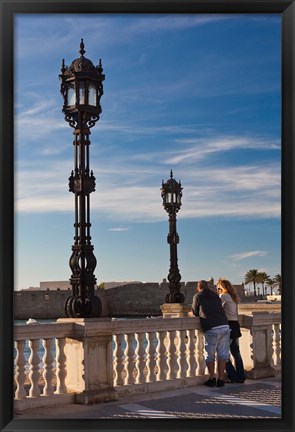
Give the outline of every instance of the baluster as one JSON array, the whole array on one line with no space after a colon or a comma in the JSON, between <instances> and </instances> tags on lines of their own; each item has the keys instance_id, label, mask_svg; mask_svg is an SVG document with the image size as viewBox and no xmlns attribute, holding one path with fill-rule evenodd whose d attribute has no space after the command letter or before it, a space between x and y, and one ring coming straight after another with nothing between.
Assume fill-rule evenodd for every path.
<instances>
[{"instance_id":1,"label":"baluster","mask_svg":"<svg viewBox=\"0 0 295 432\"><path fill-rule=\"evenodd\" d=\"M196 376L197 365L195 353L196 349L196 345L197 339L195 333L195 329L190 329L192 330L189 330L188 352L187 359L188 357L188 366L187 375L188 377L192 377Z\"/></svg>"},{"instance_id":2,"label":"baluster","mask_svg":"<svg viewBox=\"0 0 295 432\"><path fill-rule=\"evenodd\" d=\"M279 341L278 345L279 353L278 360L278 364L281 365L281 323L279 324L278 333Z\"/></svg>"},{"instance_id":3,"label":"baluster","mask_svg":"<svg viewBox=\"0 0 295 432\"><path fill-rule=\"evenodd\" d=\"M177 364L176 357L176 347L175 342L176 336L176 332L177 331L173 330L169 332L168 331L169 336L168 341L168 360L167 362L168 366L167 379L169 380L173 380L176 378L176 374L178 366Z\"/></svg>"},{"instance_id":4,"label":"baluster","mask_svg":"<svg viewBox=\"0 0 295 432\"><path fill-rule=\"evenodd\" d=\"M57 339L56 340L56 367L57 387L55 393L58 394L67 393L67 388L65 383L65 379L67 374L66 369L66 356L64 352L64 350L66 339L64 338L59 338Z\"/></svg>"},{"instance_id":5,"label":"baluster","mask_svg":"<svg viewBox=\"0 0 295 432\"><path fill-rule=\"evenodd\" d=\"M123 335L121 334L119 335L115 335L114 338L115 342L114 359L114 368L115 374L114 385L116 386L123 385L123 379L122 375L124 368L124 360L123 355L124 357L124 351L122 346L123 340Z\"/></svg>"},{"instance_id":6,"label":"baluster","mask_svg":"<svg viewBox=\"0 0 295 432\"><path fill-rule=\"evenodd\" d=\"M39 340L37 339L35 340L29 340L29 345L31 352L29 359L30 369L29 376L31 384L29 395L31 397L36 397L40 396L40 391L38 383L40 374L39 373L39 367L40 359L38 353L39 344Z\"/></svg>"},{"instance_id":7,"label":"baluster","mask_svg":"<svg viewBox=\"0 0 295 432\"><path fill-rule=\"evenodd\" d=\"M43 374L45 382L45 386L43 392L44 395L52 395L54 392L53 383L52 385L53 373L53 368L52 364L54 359L52 354L52 350L53 340L52 338L48 339L43 339L44 355L42 360L43 362L43 370L44 370Z\"/></svg>"},{"instance_id":8,"label":"baluster","mask_svg":"<svg viewBox=\"0 0 295 432\"><path fill-rule=\"evenodd\" d=\"M144 373L145 361L144 354L145 356L145 350L144 345L143 343L145 334L143 333L136 333L136 337L137 345L135 353L136 355L136 364L135 364L137 372L136 381L137 384L140 384L144 383L145 379Z\"/></svg>"},{"instance_id":9,"label":"baluster","mask_svg":"<svg viewBox=\"0 0 295 432\"><path fill-rule=\"evenodd\" d=\"M274 361L274 365L278 366L279 365L281 364L281 360L280 356L281 352L280 341L280 324L274 324L273 328L274 332L273 337L273 343Z\"/></svg>"},{"instance_id":10,"label":"baluster","mask_svg":"<svg viewBox=\"0 0 295 432\"><path fill-rule=\"evenodd\" d=\"M134 384L134 378L133 374L134 368L134 357L135 351L133 345L134 338L134 334L127 334L126 337L126 347L125 351L126 367L126 376L124 384L126 385L130 384Z\"/></svg>"},{"instance_id":11,"label":"baluster","mask_svg":"<svg viewBox=\"0 0 295 432\"><path fill-rule=\"evenodd\" d=\"M159 331L161 332L157 332L158 340L158 344L156 352L157 352L157 356L156 365L158 369L157 378L156 376L157 381L161 381L166 379L167 359L166 355L165 340L167 331Z\"/></svg>"},{"instance_id":12,"label":"baluster","mask_svg":"<svg viewBox=\"0 0 295 432\"><path fill-rule=\"evenodd\" d=\"M113 358L113 378L114 386L117 385L118 379L117 364L118 366L118 344L117 335L114 335L113 338L114 343Z\"/></svg>"},{"instance_id":13,"label":"baluster","mask_svg":"<svg viewBox=\"0 0 295 432\"><path fill-rule=\"evenodd\" d=\"M204 342L203 333L201 330L197 330L197 344L196 348L197 356L197 362L198 366L197 371L198 375L204 375L205 373L206 366L204 354Z\"/></svg>"},{"instance_id":14,"label":"baluster","mask_svg":"<svg viewBox=\"0 0 295 432\"><path fill-rule=\"evenodd\" d=\"M154 332L150 332L148 333L147 334L147 339L148 343L147 348L147 374L146 381L149 382L153 382L156 380L155 369L156 364L155 353L156 355L155 339L156 333Z\"/></svg>"},{"instance_id":15,"label":"baluster","mask_svg":"<svg viewBox=\"0 0 295 432\"><path fill-rule=\"evenodd\" d=\"M17 341L15 342L15 346L17 353L17 355L15 361L16 366L15 371L15 379L17 387L16 389L15 396L16 399L22 399L26 397L26 392L24 386L26 377L25 370L26 361L24 353L25 345L25 340L20 340L22 341Z\"/></svg>"},{"instance_id":16,"label":"baluster","mask_svg":"<svg viewBox=\"0 0 295 432\"><path fill-rule=\"evenodd\" d=\"M254 369L255 365L255 361L254 344L255 330L253 327L253 320L252 322L252 326L250 330L251 339L250 348L250 357L252 361L253 367Z\"/></svg>"},{"instance_id":17,"label":"baluster","mask_svg":"<svg viewBox=\"0 0 295 432\"><path fill-rule=\"evenodd\" d=\"M186 350L186 345L185 340L186 334L186 330L179 330L181 331L177 331L178 340L177 351L177 361L178 367L177 378L185 378L186 376L187 367Z\"/></svg>"}]
</instances>

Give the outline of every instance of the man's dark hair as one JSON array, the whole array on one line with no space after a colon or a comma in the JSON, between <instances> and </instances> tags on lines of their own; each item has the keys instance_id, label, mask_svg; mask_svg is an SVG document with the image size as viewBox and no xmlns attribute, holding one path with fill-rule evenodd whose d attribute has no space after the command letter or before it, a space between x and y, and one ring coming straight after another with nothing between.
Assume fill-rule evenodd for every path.
<instances>
[{"instance_id":1,"label":"man's dark hair","mask_svg":"<svg viewBox=\"0 0 295 432\"><path fill-rule=\"evenodd\" d=\"M197 283L200 284L200 288L201 290L206 289L208 289L208 285L207 281L203 280L201 280Z\"/></svg>"}]
</instances>

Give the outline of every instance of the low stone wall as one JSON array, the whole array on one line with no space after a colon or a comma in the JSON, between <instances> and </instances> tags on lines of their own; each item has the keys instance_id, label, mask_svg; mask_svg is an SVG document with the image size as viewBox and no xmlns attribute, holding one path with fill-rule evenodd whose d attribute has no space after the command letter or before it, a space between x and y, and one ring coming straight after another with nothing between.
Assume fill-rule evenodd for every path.
<instances>
[{"instance_id":1,"label":"low stone wall","mask_svg":"<svg viewBox=\"0 0 295 432\"><path fill-rule=\"evenodd\" d=\"M165 302L165 298L169 290L169 283L132 283L108 289L96 289L95 294L100 298L102 305L102 317L115 316L153 316L162 315L160 307ZM66 300L71 294L71 290L38 290L34 291L16 291L14 294L14 317L18 320L22 320L30 318L39 319L55 319L65 317L65 304ZM181 283L181 291L185 297L184 304L191 304L193 296L196 292L196 281ZM242 300L245 298L242 286L236 286Z\"/></svg>"},{"instance_id":2,"label":"low stone wall","mask_svg":"<svg viewBox=\"0 0 295 432\"><path fill-rule=\"evenodd\" d=\"M281 311L281 303L279 302L273 302L263 303L258 302L256 303L243 303L239 304L239 313L241 314L248 315L252 315L254 311L255 312L275 312L280 313Z\"/></svg>"}]
</instances>

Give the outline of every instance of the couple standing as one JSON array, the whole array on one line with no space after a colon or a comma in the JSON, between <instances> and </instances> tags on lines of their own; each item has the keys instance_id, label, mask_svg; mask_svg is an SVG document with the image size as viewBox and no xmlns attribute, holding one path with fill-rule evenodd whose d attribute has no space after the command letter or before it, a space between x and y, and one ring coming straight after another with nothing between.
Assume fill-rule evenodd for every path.
<instances>
[{"instance_id":1,"label":"couple standing","mask_svg":"<svg viewBox=\"0 0 295 432\"><path fill-rule=\"evenodd\" d=\"M241 337L240 328L238 320L238 297L235 289L228 280L219 278L217 285L217 292L208 286L207 282L203 280L199 281L197 285L197 294L193 295L192 310L189 316L199 316L202 329L204 333L206 357L206 364L211 378L204 384L210 387L223 387L225 382L225 370L228 382L241 383L245 382L245 374L242 360L239 348L239 337ZM215 354L217 351L218 378L216 382L214 371ZM229 358L229 351L235 360L235 368Z\"/></svg>"}]
</instances>

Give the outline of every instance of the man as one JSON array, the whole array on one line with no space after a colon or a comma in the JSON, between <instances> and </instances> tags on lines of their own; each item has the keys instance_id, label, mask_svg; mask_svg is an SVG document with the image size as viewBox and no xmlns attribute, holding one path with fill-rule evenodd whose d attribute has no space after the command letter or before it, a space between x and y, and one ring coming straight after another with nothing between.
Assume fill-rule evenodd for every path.
<instances>
[{"instance_id":1,"label":"man","mask_svg":"<svg viewBox=\"0 0 295 432\"><path fill-rule=\"evenodd\" d=\"M189 316L199 316L200 318L201 327L204 333L206 357L206 363L210 376L209 380L204 383L206 386L213 387L223 387L226 364L226 362L229 358L230 330L227 319L218 294L210 289L207 282L202 280L197 283L197 293L194 295L192 303L192 310L189 314ZM217 353L218 377L217 382L214 373L215 353Z\"/></svg>"}]
</instances>

